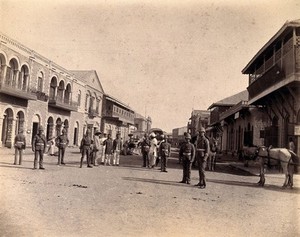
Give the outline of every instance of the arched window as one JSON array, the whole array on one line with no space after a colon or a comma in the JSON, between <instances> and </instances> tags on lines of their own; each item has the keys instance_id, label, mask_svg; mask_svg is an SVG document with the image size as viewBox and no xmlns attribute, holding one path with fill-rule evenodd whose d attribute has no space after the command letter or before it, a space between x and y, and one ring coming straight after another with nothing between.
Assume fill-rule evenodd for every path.
<instances>
[{"instance_id":1,"label":"arched window","mask_svg":"<svg viewBox=\"0 0 300 237\"><path fill-rule=\"evenodd\" d=\"M64 87L64 81L60 81L58 88L57 95L57 100L58 100L62 102L63 101Z\"/></svg>"},{"instance_id":2,"label":"arched window","mask_svg":"<svg viewBox=\"0 0 300 237\"><path fill-rule=\"evenodd\" d=\"M19 83L18 85L22 90L26 91L28 88L27 89L29 82L29 70L27 66L25 65L23 65L21 69L21 73L20 73L21 75L19 79Z\"/></svg>"},{"instance_id":3,"label":"arched window","mask_svg":"<svg viewBox=\"0 0 300 237\"><path fill-rule=\"evenodd\" d=\"M6 74L6 78L5 83L6 85L15 87L16 85L17 71L18 73L17 61L15 59L11 59L13 60L10 60L9 65L7 68Z\"/></svg>"},{"instance_id":4,"label":"arched window","mask_svg":"<svg viewBox=\"0 0 300 237\"><path fill-rule=\"evenodd\" d=\"M68 103L70 103L71 95L71 85L69 84L68 83L65 90L64 99L64 103L70 104Z\"/></svg>"},{"instance_id":5,"label":"arched window","mask_svg":"<svg viewBox=\"0 0 300 237\"><path fill-rule=\"evenodd\" d=\"M38 80L37 91L43 92L41 91L43 91L43 87L44 77L43 72L39 72L38 76Z\"/></svg>"},{"instance_id":6,"label":"arched window","mask_svg":"<svg viewBox=\"0 0 300 237\"><path fill-rule=\"evenodd\" d=\"M50 85L50 89L49 94L50 99L54 100L55 99L56 91L57 83L57 79L54 77L52 77Z\"/></svg>"},{"instance_id":7,"label":"arched window","mask_svg":"<svg viewBox=\"0 0 300 237\"><path fill-rule=\"evenodd\" d=\"M77 101L79 107L81 104L81 92L79 89L78 94L78 96Z\"/></svg>"}]
</instances>

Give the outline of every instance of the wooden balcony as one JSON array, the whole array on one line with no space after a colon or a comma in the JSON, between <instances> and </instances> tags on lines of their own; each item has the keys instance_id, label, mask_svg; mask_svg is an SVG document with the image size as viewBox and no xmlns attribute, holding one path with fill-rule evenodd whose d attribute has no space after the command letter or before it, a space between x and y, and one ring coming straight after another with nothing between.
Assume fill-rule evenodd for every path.
<instances>
[{"instance_id":1,"label":"wooden balcony","mask_svg":"<svg viewBox=\"0 0 300 237\"><path fill-rule=\"evenodd\" d=\"M56 97L57 98L49 98L48 104L49 106L65 110L70 111L77 111L78 107L77 103L75 102L69 101L71 102L65 102L61 100Z\"/></svg>"},{"instance_id":2,"label":"wooden balcony","mask_svg":"<svg viewBox=\"0 0 300 237\"><path fill-rule=\"evenodd\" d=\"M258 79L248 86L247 91L248 89L249 95L249 100L253 99L255 97L268 89L272 87L276 84L284 80L285 78L285 74L280 68L278 65L275 65L265 73Z\"/></svg>"},{"instance_id":3,"label":"wooden balcony","mask_svg":"<svg viewBox=\"0 0 300 237\"><path fill-rule=\"evenodd\" d=\"M36 100L37 98L36 93L28 89L29 90L24 90L12 87L12 86L7 85L3 84L0 88L0 93L1 93L12 96L19 98L21 98L27 100Z\"/></svg>"}]
</instances>

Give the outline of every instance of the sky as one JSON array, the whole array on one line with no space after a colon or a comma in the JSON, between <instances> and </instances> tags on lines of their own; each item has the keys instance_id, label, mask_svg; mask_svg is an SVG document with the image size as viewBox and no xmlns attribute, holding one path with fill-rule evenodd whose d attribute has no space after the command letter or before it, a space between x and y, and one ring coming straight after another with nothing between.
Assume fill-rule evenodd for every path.
<instances>
[{"instance_id":1,"label":"sky","mask_svg":"<svg viewBox=\"0 0 300 237\"><path fill-rule=\"evenodd\" d=\"M153 0L149 1L125 0L112 1L92 0L87 1L79 0L0 0L0 31L40 54L69 70L96 70L105 93L117 98L137 112L152 118L152 127L158 127L170 133L175 128L186 126L193 109L205 110L215 102L245 90L248 84L248 76L241 73L242 70L253 57L282 26L287 21L300 19L300 1L296 0L226 0L171 0Z\"/></svg>"}]
</instances>

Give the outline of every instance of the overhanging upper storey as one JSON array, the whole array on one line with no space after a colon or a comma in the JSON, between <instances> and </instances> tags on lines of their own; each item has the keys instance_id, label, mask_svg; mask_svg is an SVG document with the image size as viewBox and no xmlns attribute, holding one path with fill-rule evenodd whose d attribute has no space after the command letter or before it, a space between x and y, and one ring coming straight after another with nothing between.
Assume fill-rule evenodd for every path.
<instances>
[{"instance_id":1,"label":"overhanging upper storey","mask_svg":"<svg viewBox=\"0 0 300 237\"><path fill-rule=\"evenodd\" d=\"M299 86L300 82L300 20L296 20L294 21L286 22L283 26L257 53L242 71L243 74L249 74L249 85L247 89L249 93L249 105L260 99L267 93L268 94L285 86Z\"/></svg>"}]
</instances>

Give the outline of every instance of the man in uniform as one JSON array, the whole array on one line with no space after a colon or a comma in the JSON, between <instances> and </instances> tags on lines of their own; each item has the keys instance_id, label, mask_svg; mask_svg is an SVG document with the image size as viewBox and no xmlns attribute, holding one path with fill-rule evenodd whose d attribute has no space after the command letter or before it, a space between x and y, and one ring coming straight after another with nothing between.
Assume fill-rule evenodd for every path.
<instances>
[{"instance_id":1,"label":"man in uniform","mask_svg":"<svg viewBox=\"0 0 300 237\"><path fill-rule=\"evenodd\" d=\"M26 140L22 129L20 129L18 134L16 135L14 143L15 149L15 154L14 165L17 165L18 155L19 157L19 165L23 164L22 163L22 160L23 150L25 150L26 146Z\"/></svg>"},{"instance_id":2,"label":"man in uniform","mask_svg":"<svg viewBox=\"0 0 300 237\"><path fill-rule=\"evenodd\" d=\"M183 177L181 182L179 183L185 183L190 184L191 174L191 169L192 163L195 157L195 149L194 145L190 142L191 138L191 135L188 133L186 133L185 138L186 141L181 144L179 155L181 158L183 166Z\"/></svg>"},{"instance_id":3,"label":"man in uniform","mask_svg":"<svg viewBox=\"0 0 300 237\"><path fill-rule=\"evenodd\" d=\"M168 157L170 156L171 152L171 147L170 143L168 143L166 135L161 135L162 140L159 147L159 152L161 159L161 172L169 172L166 170L167 166Z\"/></svg>"},{"instance_id":4,"label":"man in uniform","mask_svg":"<svg viewBox=\"0 0 300 237\"><path fill-rule=\"evenodd\" d=\"M92 166L90 164L90 155L92 140L90 136L90 130L88 129L85 134L81 141L80 150L82 155L81 157L80 168L82 168L84 158L86 155L87 162L87 166L88 168L92 168Z\"/></svg>"},{"instance_id":5,"label":"man in uniform","mask_svg":"<svg viewBox=\"0 0 300 237\"><path fill-rule=\"evenodd\" d=\"M121 137L120 139L120 135L119 132L116 136L116 138L113 142L113 165L119 166L120 154L121 150L123 146L123 142Z\"/></svg>"},{"instance_id":6,"label":"man in uniform","mask_svg":"<svg viewBox=\"0 0 300 237\"><path fill-rule=\"evenodd\" d=\"M200 186L201 189L204 189L206 186L205 170L209 154L210 144L209 146L209 141L205 136L205 130L202 126L199 131L197 139L195 143L196 143L196 158L198 162L199 174L199 183L194 186Z\"/></svg>"},{"instance_id":7,"label":"man in uniform","mask_svg":"<svg viewBox=\"0 0 300 237\"><path fill-rule=\"evenodd\" d=\"M141 148L143 159L143 166L141 167L149 167L149 157L150 145L150 141L147 134L145 132L144 139L141 143Z\"/></svg>"},{"instance_id":8,"label":"man in uniform","mask_svg":"<svg viewBox=\"0 0 300 237\"><path fill-rule=\"evenodd\" d=\"M64 157L66 148L67 147L69 143L69 138L68 140L66 129L63 129L62 132L62 134L57 137L56 140L56 145L58 148L58 165L65 165L64 161Z\"/></svg>"},{"instance_id":9,"label":"man in uniform","mask_svg":"<svg viewBox=\"0 0 300 237\"><path fill-rule=\"evenodd\" d=\"M47 143L44 133L44 130L42 126L39 126L38 134L35 135L32 142L32 149L34 153L34 169L37 169L38 156L39 158L39 168L43 170L45 169L43 166L43 156L45 152Z\"/></svg>"}]
</instances>

